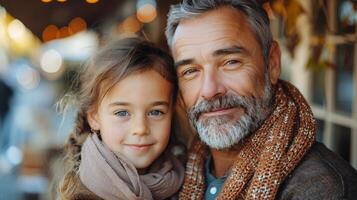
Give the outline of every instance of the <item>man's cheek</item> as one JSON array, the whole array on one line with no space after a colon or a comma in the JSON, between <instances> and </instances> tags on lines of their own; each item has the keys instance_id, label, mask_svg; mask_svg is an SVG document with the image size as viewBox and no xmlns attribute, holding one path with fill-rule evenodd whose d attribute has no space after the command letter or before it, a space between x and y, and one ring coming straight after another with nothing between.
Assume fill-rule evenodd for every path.
<instances>
[{"instance_id":1,"label":"man's cheek","mask_svg":"<svg viewBox=\"0 0 357 200\"><path fill-rule=\"evenodd\" d=\"M193 91L184 86L179 86L180 88L181 99L183 104L186 108L191 107L193 103L192 102L194 98L195 95L194 95Z\"/></svg>"}]
</instances>

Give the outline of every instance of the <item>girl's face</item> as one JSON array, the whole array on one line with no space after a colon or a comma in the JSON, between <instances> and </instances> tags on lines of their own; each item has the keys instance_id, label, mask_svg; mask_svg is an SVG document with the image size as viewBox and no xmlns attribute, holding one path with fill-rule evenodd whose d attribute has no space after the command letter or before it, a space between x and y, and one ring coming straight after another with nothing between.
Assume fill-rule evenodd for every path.
<instances>
[{"instance_id":1,"label":"girl's face","mask_svg":"<svg viewBox=\"0 0 357 200\"><path fill-rule=\"evenodd\" d=\"M141 72L135 73L126 77L114 86L107 94L99 105L97 112L88 115L88 119L91 126L94 130L99 130L103 141L112 151L120 153L130 160L139 170L148 167L165 149L169 141L173 106L172 99L172 84L163 78L160 74L153 70L148 70Z\"/></svg>"}]
</instances>

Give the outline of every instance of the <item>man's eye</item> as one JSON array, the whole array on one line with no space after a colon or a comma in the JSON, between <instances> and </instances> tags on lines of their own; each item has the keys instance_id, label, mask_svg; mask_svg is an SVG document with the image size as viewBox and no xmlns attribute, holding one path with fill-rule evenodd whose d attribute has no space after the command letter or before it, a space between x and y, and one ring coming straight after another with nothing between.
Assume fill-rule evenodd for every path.
<instances>
[{"instance_id":1,"label":"man's eye","mask_svg":"<svg viewBox=\"0 0 357 200\"><path fill-rule=\"evenodd\" d=\"M149 112L149 115L152 116L159 116L164 114L165 113L159 110L153 110Z\"/></svg>"},{"instance_id":2,"label":"man's eye","mask_svg":"<svg viewBox=\"0 0 357 200\"><path fill-rule=\"evenodd\" d=\"M127 111L119 111L114 114L120 117L125 117L129 116L129 112Z\"/></svg>"},{"instance_id":3,"label":"man's eye","mask_svg":"<svg viewBox=\"0 0 357 200\"><path fill-rule=\"evenodd\" d=\"M193 76L197 71L198 73L198 70L194 68L190 68L185 70L181 73L181 76L185 78L189 78Z\"/></svg>"},{"instance_id":4,"label":"man's eye","mask_svg":"<svg viewBox=\"0 0 357 200\"><path fill-rule=\"evenodd\" d=\"M241 65L242 64L241 61L234 59L230 59L232 60L226 60L228 61L224 62L224 68L229 70L229 69L233 70L239 68Z\"/></svg>"},{"instance_id":5,"label":"man's eye","mask_svg":"<svg viewBox=\"0 0 357 200\"><path fill-rule=\"evenodd\" d=\"M224 64L227 65L231 65L240 63L240 61L236 60L229 60Z\"/></svg>"}]
</instances>

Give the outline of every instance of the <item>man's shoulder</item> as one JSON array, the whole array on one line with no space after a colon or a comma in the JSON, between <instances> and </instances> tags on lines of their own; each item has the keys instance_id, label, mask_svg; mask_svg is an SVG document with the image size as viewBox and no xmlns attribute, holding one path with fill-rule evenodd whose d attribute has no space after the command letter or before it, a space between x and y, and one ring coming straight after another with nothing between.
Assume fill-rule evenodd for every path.
<instances>
[{"instance_id":1,"label":"man's shoulder","mask_svg":"<svg viewBox=\"0 0 357 200\"><path fill-rule=\"evenodd\" d=\"M280 191L278 195L278 199L357 199L357 171L350 166L348 162L347 162L324 146L323 144L316 142L305 156L299 165L298 165L281 186Z\"/></svg>"}]
</instances>

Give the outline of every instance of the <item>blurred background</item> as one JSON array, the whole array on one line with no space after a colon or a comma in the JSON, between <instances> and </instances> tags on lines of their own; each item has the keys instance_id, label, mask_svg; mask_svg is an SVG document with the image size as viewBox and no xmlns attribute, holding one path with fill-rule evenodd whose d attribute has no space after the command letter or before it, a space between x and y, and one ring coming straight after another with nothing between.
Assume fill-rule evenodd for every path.
<instances>
[{"instance_id":1,"label":"blurred background","mask_svg":"<svg viewBox=\"0 0 357 200\"><path fill-rule=\"evenodd\" d=\"M56 112L55 103L65 94L72 82L73 78L86 60L102 45L115 38L135 34L140 34L167 50L164 34L167 13L170 5L179 2L178 0L5 0L0 0L0 200L50 199L51 181L59 172L62 160L58 159L68 135L73 127L75 110L69 111L64 116ZM318 140L340 155L355 168L357 168L357 76L357 0L261 0L271 19L271 29L275 38L281 46L283 71L281 78L290 81L298 87L310 103L318 123Z\"/></svg>"}]
</instances>

